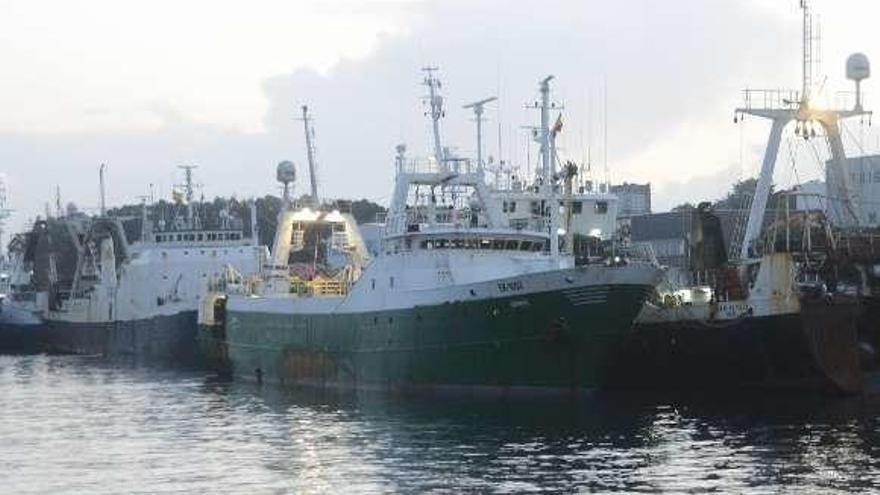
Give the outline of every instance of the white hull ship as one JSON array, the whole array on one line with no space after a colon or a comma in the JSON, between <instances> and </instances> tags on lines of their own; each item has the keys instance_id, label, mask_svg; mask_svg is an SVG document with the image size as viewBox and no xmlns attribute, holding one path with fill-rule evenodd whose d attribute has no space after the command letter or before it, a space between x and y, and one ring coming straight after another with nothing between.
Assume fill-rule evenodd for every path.
<instances>
[{"instance_id":1,"label":"white hull ship","mask_svg":"<svg viewBox=\"0 0 880 495\"><path fill-rule=\"evenodd\" d=\"M204 228L193 212L193 187L190 167L186 167L186 217L179 216L168 229L161 220L153 229L147 218L147 206L143 206L140 239L129 244L123 225L118 219L103 216L81 223L77 230L72 222L67 225L70 234L66 242L72 245L76 256L69 287L51 291L44 317L47 327L46 349L59 352L169 360L179 363L191 363L198 357L196 338L198 303L207 292L210 282L231 269L248 276L258 273L267 255L266 247L258 245L253 206L251 216L252 236L245 237L241 228L231 224L227 214L218 228Z\"/></svg>"}]
</instances>

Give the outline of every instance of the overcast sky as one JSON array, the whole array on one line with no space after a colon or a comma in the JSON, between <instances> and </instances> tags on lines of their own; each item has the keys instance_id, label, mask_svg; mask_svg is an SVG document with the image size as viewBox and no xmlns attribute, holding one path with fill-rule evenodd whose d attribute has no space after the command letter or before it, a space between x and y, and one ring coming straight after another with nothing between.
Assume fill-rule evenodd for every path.
<instances>
[{"instance_id":1,"label":"overcast sky","mask_svg":"<svg viewBox=\"0 0 880 495\"><path fill-rule=\"evenodd\" d=\"M235 194L239 197L277 193L273 169L280 159L305 164L301 123L295 120L300 105L308 103L314 112L321 191L324 196L367 198L386 203L390 194L394 144L406 142L413 156L428 154L428 126L423 114L420 67L439 65L448 108L443 133L448 144L466 156L474 152L473 124L462 104L495 94L501 98L488 109L487 154L500 156L526 169L534 155L522 126L533 124L538 115L522 107L537 97L537 80L554 73L554 99L564 104L566 125L560 142L563 157L582 161L589 153L596 178L604 176L605 162L613 182L652 182L656 210L680 203L720 197L734 180L756 172L768 126L753 118L738 126L731 120L744 87L800 87L800 15L797 0L543 0L330 0L172 1L84 0L80 1L0 0L0 171L6 174L14 229L41 212L60 184L62 199L86 208L98 205L98 164L107 162L110 203L133 202L154 184L158 194L169 197L171 185L181 180L177 165L194 164L206 197ZM880 13L878 0L815 0L812 4L822 23L822 91L827 96L850 88L843 69L846 55L859 50L871 57L880 51L875 25ZM820 175L822 167L801 150L793 166L786 142L775 179L782 185ZM851 150L877 151L878 133L855 121L849 127ZM863 85L868 93L877 93L871 79ZM309 187L305 180L296 186L301 193Z\"/></svg>"}]
</instances>

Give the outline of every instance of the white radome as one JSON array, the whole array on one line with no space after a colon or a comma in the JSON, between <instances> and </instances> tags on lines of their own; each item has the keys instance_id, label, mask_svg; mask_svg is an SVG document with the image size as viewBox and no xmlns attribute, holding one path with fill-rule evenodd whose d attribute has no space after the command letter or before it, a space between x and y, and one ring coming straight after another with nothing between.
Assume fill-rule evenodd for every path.
<instances>
[{"instance_id":1,"label":"white radome","mask_svg":"<svg viewBox=\"0 0 880 495\"><path fill-rule=\"evenodd\" d=\"M285 183L290 183L295 182L296 178L296 169L294 163L286 160L281 162L277 165L276 172L276 177L278 182Z\"/></svg>"},{"instance_id":2,"label":"white radome","mask_svg":"<svg viewBox=\"0 0 880 495\"><path fill-rule=\"evenodd\" d=\"M859 81L870 77L870 63L866 55L862 53L854 53L847 58L846 65L846 75L848 79Z\"/></svg>"}]
</instances>

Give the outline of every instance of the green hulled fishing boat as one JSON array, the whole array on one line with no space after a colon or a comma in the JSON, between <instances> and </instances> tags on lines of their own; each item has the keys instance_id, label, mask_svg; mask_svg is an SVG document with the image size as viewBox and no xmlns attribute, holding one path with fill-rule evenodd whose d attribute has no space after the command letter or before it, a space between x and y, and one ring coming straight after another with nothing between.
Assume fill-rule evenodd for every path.
<instances>
[{"instance_id":1,"label":"green hulled fishing boat","mask_svg":"<svg viewBox=\"0 0 880 495\"><path fill-rule=\"evenodd\" d=\"M572 256L560 249L557 222L558 208L543 206L544 231L518 230L505 226L484 182L481 165L454 157L440 145L439 121L443 114L438 82L430 70L426 79L434 134L434 158L423 164L406 159L404 146L398 146L395 188L378 256L369 258L352 217L331 208L291 208L281 213L270 267L260 283L241 294L218 293L203 302L202 336L236 376L263 382L326 387L374 388L417 391L484 392L502 394L522 392L582 392L597 388L645 300L661 275L654 264L619 259L601 260L576 267ZM548 126L550 77L541 82L542 104L541 146L544 205L558 204L551 130ZM296 268L298 252L314 253L313 267L334 259L334 253L347 253L347 265L303 276Z\"/></svg>"}]
</instances>

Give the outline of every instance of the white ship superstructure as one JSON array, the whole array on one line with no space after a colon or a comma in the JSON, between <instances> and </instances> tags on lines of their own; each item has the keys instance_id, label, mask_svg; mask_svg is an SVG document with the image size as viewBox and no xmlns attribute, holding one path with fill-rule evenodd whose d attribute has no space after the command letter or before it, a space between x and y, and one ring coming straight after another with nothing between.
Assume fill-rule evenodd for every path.
<instances>
[{"instance_id":1,"label":"white ship superstructure","mask_svg":"<svg viewBox=\"0 0 880 495\"><path fill-rule=\"evenodd\" d=\"M592 183L586 182L577 185L571 196L571 218L570 229L576 234L593 237L605 241L613 240L617 228L618 210L618 197L608 191L604 186L595 189ZM514 177L508 184L493 188L491 198L501 210L502 218L514 229L546 230L548 222L546 217L540 213L548 209L540 193L540 181L527 184ZM564 216L567 207L565 200L560 199L557 204Z\"/></svg>"},{"instance_id":2,"label":"white ship superstructure","mask_svg":"<svg viewBox=\"0 0 880 495\"><path fill-rule=\"evenodd\" d=\"M534 177L523 176L513 167L503 161L493 162L491 156L487 164L483 159L482 145L483 137L482 129L484 106L497 98L491 97L463 106L473 110L476 127L476 159L473 164L476 172L482 176L489 175L493 178L488 199L498 211L501 224L517 230L550 231L551 216L556 215L557 231L591 237L604 241L613 241L617 226L619 198L611 192L608 183L596 183L585 175L589 164L579 167L571 162L561 163L557 152L556 139L562 128L562 113L558 114L555 124L543 134L544 127L531 128L533 139L538 142L542 150L538 160L550 162L535 169ZM552 185L557 207L551 208L544 190L544 185ZM546 111L541 124L547 126L551 117ZM562 112L562 105L551 104L552 109ZM456 163L460 161L446 155L447 162ZM543 142L546 137L549 144Z\"/></svg>"}]
</instances>

